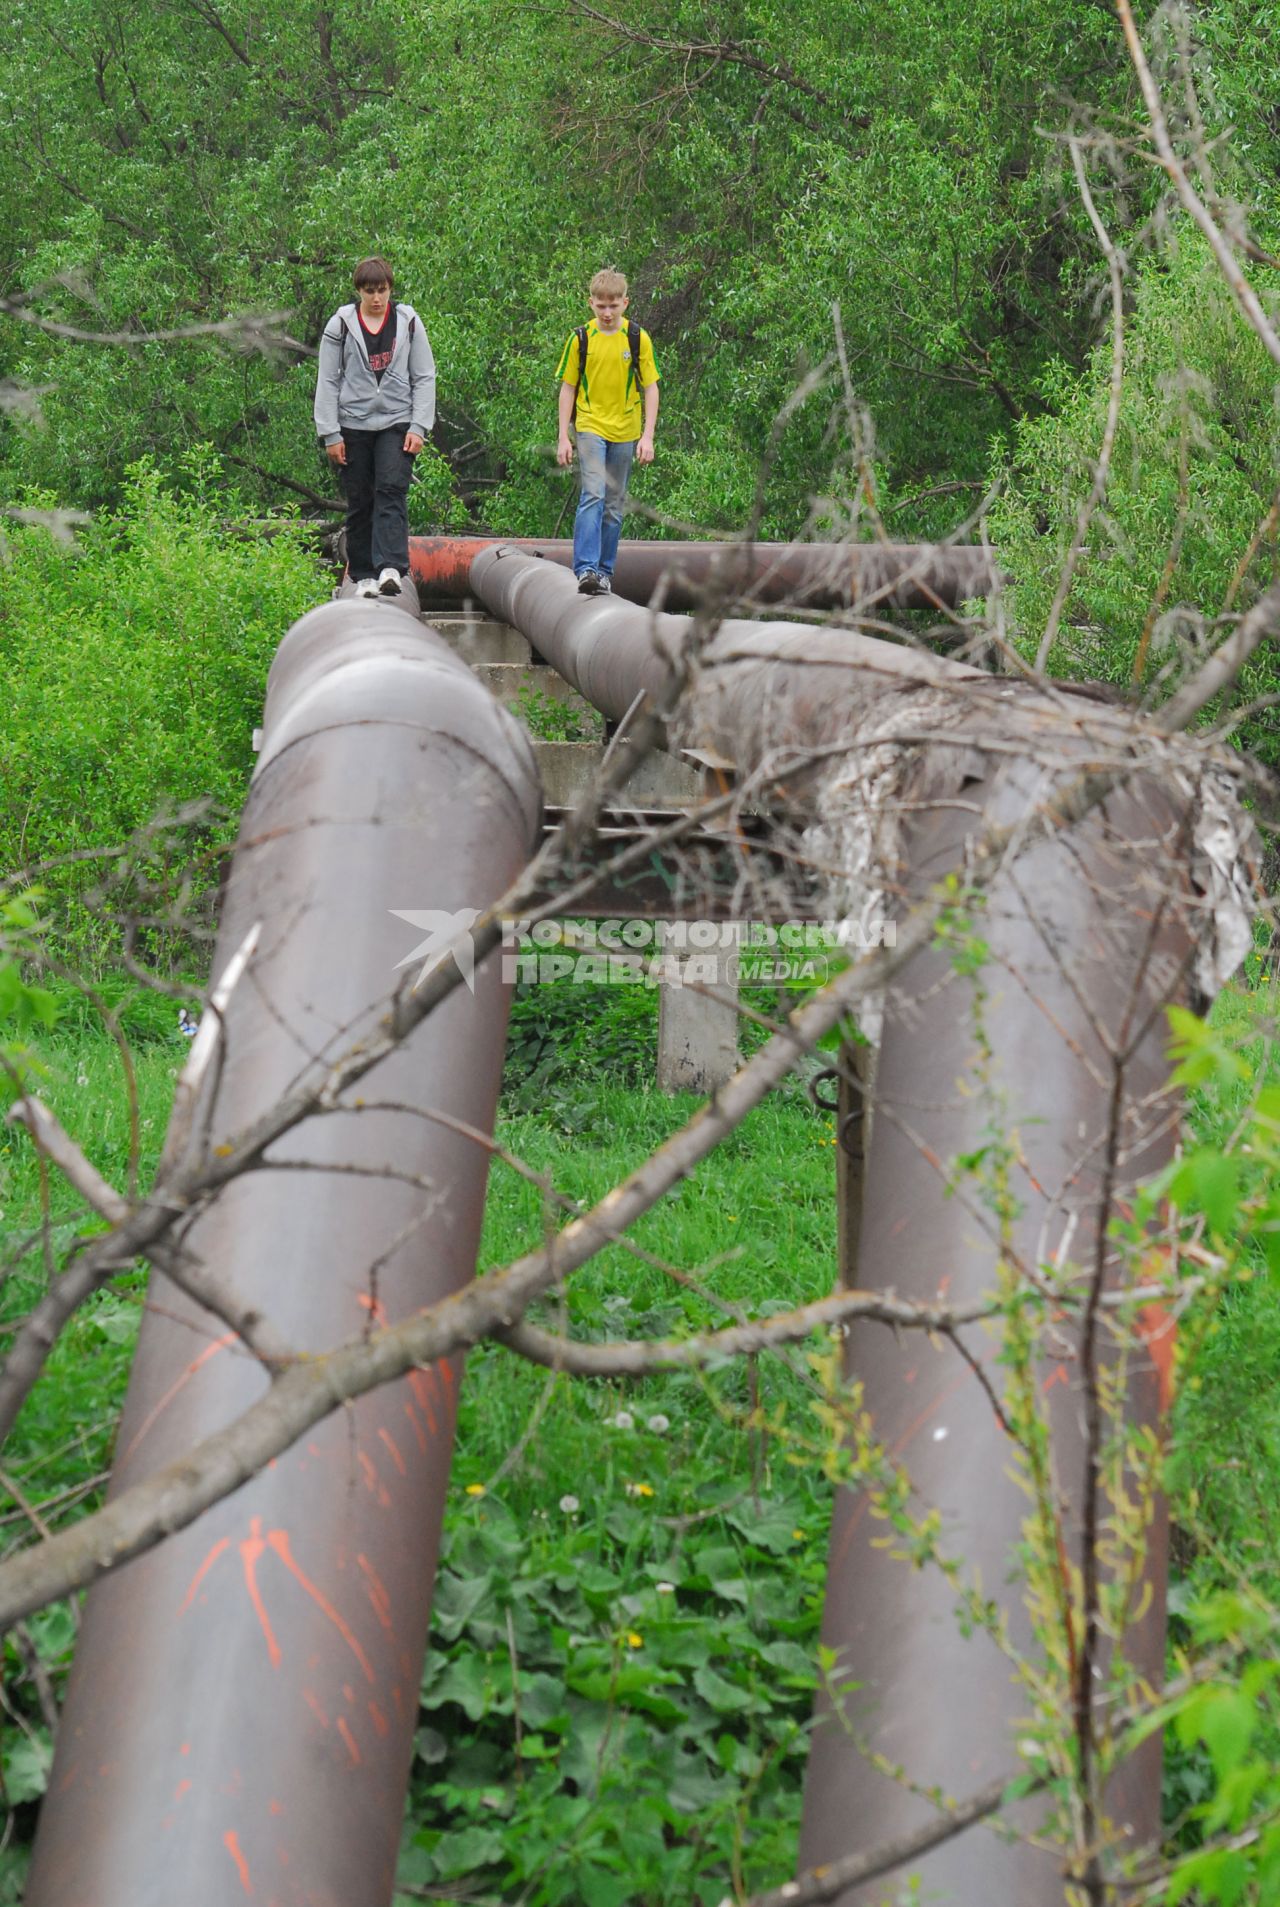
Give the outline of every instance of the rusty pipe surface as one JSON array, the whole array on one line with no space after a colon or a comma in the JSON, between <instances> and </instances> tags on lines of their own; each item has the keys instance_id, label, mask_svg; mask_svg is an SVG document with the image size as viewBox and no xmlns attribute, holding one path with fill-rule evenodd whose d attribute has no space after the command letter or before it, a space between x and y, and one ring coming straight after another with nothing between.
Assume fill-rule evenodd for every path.
<instances>
[{"instance_id":1,"label":"rusty pipe surface","mask_svg":"<svg viewBox=\"0 0 1280 1907\"><path fill-rule=\"evenodd\" d=\"M1132 782L1063 837L1037 841L998 879L973 927L991 951L976 980L955 970L949 949L923 951L896 977L881 1045L858 1257L858 1284L920 1301L967 1304L999 1289L1003 1266L1065 1281L1078 1302L1098 1272L1112 1292L1135 1276L1104 1231L1143 1180L1171 1157L1177 1132L1162 1007L1184 993L1192 942L1189 897L1180 891L1190 835L1188 808L1151 781ZM882 1846L938 1818L924 1791L936 1788L957 1802L1023 1766L1018 1743L1037 1732L1032 1691L1018 1679L1017 1655L1041 1671L1045 1653L1031 1632L1020 1569L1032 1511L1027 1468L976 1375L946 1342L854 1325L845 1358L886 1454L911 1477L910 1515L940 1512L939 1552L959 1561L961 1582L949 1582L937 1564L914 1568L867 1491L841 1490L833 1522L822 1642L839 1657L829 1686L849 1685L838 1717L831 1695L821 1700L809 1759L800 1860L805 1869ZM1063 1907L1063 1855L999 1837L983 1823L877 1882L839 1894L839 1907L871 1907L918 1875L923 1897L943 1907ZM1064 1308L1029 1379L1048 1419L1059 1550L1041 1528L1037 1549L1042 1573L1081 1567L1086 1496L1085 1321ZM1158 1438L1172 1366L1172 1323L1152 1305L1122 1328L1114 1310L1101 1317L1098 1361L1120 1385L1129 1430ZM1159 1842L1161 1745L1157 1734L1123 1766L1104 1794L1098 1842L1127 1852ZM1121 1645L1136 1676L1158 1689L1163 1666L1168 1517L1156 1497L1133 1593L1135 1622ZM952 808L923 818L910 838L911 885L918 891L956 865L973 821ZM1007 1413L1016 1414L1000 1337L976 1326L960 1334ZM1016 819L1039 785L1026 762L1009 772L990 806L995 818ZM965 1586L988 1598L1008 1627L1007 1650L960 1608ZM1095 1654L1097 1716L1117 1699L1101 1678L1118 1665L1104 1643ZM1003 1814L1024 1835L1044 1818L1044 1804L1031 1799ZM1111 1511L1099 1503L1103 1544ZM1078 1619L1068 1651L1083 1648ZM1007 1231L994 1215L1004 1193Z\"/></svg>"},{"instance_id":2,"label":"rusty pipe surface","mask_svg":"<svg viewBox=\"0 0 1280 1907\"><path fill-rule=\"evenodd\" d=\"M1045 687L995 675L930 651L842 627L732 619L714 622L704 643L697 618L655 611L609 597L580 597L569 572L507 545L494 545L475 557L472 588L491 613L519 629L551 666L603 714L621 722L642 694L657 708L667 704L683 677L689 680L668 745L703 751L733 767L741 780L767 762L775 767L790 754L798 761L850 738L873 706L905 705L907 696L925 697L963 750L982 738L1021 739L1029 753L1087 742L1104 757L1130 758L1143 736L1129 709L1108 706L1064 683Z\"/></svg>"},{"instance_id":3,"label":"rusty pipe surface","mask_svg":"<svg viewBox=\"0 0 1280 1907\"><path fill-rule=\"evenodd\" d=\"M990 594L997 585L997 563L991 551L968 545L849 544L752 544L725 542L623 542L612 583L616 596L648 606L660 588L662 606L673 611L697 610L708 597L748 598L765 603L790 603L816 609L858 608L870 616L887 608L954 607L958 602ZM540 557L572 571L572 541L552 539L410 537L410 570L425 600L460 601L472 593L470 576L472 561L484 548L498 546Z\"/></svg>"},{"instance_id":4,"label":"rusty pipe surface","mask_svg":"<svg viewBox=\"0 0 1280 1907\"><path fill-rule=\"evenodd\" d=\"M99 1582L90 1594L26 1897L33 1907L321 1907L383 1907L392 1897L461 1368L456 1357L357 1399L189 1527ZM221 1068L204 1105L210 1145L242 1129L276 1100L315 1055L337 1054L378 1023L398 967L436 923L402 921L393 911L479 909L503 891L536 846L541 802L525 735L438 637L380 604L341 601L313 610L288 632L270 672L262 750L243 817L213 969L215 980L256 922L262 938L227 1007ZM474 1276L488 1152L432 1115L490 1130L499 1088L508 1001L496 960L486 963L335 1109L305 1120L198 1217L182 1243L267 1315L300 1355L313 1355L435 1302ZM267 1374L223 1325L154 1273L117 1447L116 1493L234 1419L268 1390Z\"/></svg>"},{"instance_id":5,"label":"rusty pipe surface","mask_svg":"<svg viewBox=\"0 0 1280 1907\"><path fill-rule=\"evenodd\" d=\"M607 717L621 721L641 693L660 706L687 665L699 633L695 618L648 609L613 597L580 597L571 573L515 546L501 543L480 551L470 571L474 593L494 615L518 628L551 666ZM982 670L849 629L819 628L808 624L730 619L717 622L699 661L722 679L732 664L776 664L786 677L774 684L775 697L809 704L798 709L793 724L800 739L809 739L810 711L830 704L837 671L856 667L907 684L987 683L993 680ZM719 737L731 749L736 718Z\"/></svg>"}]
</instances>

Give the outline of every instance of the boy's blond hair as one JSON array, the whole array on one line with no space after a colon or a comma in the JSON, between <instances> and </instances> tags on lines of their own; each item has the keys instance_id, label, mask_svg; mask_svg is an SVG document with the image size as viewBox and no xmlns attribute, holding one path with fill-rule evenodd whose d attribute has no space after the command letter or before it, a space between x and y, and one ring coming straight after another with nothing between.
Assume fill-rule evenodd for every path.
<instances>
[{"instance_id":1,"label":"boy's blond hair","mask_svg":"<svg viewBox=\"0 0 1280 1907\"><path fill-rule=\"evenodd\" d=\"M628 282L625 274L614 269L606 268L597 272L590 282L589 291L590 296L604 298L626 298L628 291Z\"/></svg>"}]
</instances>

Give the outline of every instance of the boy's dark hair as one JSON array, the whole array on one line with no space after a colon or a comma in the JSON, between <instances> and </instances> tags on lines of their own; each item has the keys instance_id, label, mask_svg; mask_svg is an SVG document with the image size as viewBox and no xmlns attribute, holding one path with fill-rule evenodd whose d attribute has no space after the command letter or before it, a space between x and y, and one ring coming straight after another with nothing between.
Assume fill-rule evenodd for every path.
<instances>
[{"instance_id":1,"label":"boy's dark hair","mask_svg":"<svg viewBox=\"0 0 1280 1907\"><path fill-rule=\"evenodd\" d=\"M358 290L384 285L394 289L394 275L391 265L381 255L372 255L361 260L354 269L353 278L354 287Z\"/></svg>"}]
</instances>

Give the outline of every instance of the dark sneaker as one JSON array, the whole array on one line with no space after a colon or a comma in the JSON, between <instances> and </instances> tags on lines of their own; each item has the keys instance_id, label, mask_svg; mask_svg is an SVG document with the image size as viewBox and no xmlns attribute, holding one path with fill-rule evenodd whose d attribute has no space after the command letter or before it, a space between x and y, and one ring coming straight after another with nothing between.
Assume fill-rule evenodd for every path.
<instances>
[{"instance_id":1,"label":"dark sneaker","mask_svg":"<svg viewBox=\"0 0 1280 1907\"><path fill-rule=\"evenodd\" d=\"M611 579L606 575L600 573L598 580L597 593L602 594L608 594L612 593L612 588Z\"/></svg>"},{"instance_id":2,"label":"dark sneaker","mask_svg":"<svg viewBox=\"0 0 1280 1907\"><path fill-rule=\"evenodd\" d=\"M596 571L588 569L578 577L578 593L585 595L595 595L601 593L602 585L602 579Z\"/></svg>"}]
</instances>

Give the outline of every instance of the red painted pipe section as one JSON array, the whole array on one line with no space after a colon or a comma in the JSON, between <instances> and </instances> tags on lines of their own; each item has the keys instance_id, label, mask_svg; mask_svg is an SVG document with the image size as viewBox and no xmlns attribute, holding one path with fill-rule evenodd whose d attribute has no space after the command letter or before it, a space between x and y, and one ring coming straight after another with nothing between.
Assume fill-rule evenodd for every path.
<instances>
[{"instance_id":1,"label":"red painted pipe section","mask_svg":"<svg viewBox=\"0 0 1280 1907\"><path fill-rule=\"evenodd\" d=\"M358 1399L191 1526L97 1584L90 1595L26 1897L31 1907L382 1907L392 1898L461 1368L453 1359ZM259 764L244 814L214 967L215 979L257 921L261 941L227 1007L223 1066L205 1106L212 1145L272 1105L314 1055L337 1054L377 1022L398 968L425 934L392 910L477 910L501 893L536 846L541 804L525 735L438 637L384 604L342 600L312 611L287 634L271 671ZM487 1150L431 1116L492 1128L509 1003L493 961L484 965L335 1111L308 1119L194 1221L183 1244L261 1308L301 1354L314 1354L438 1300L473 1277L487 1174ZM118 1446L113 1489L121 1490L227 1423L268 1389L266 1373L224 1326L154 1274Z\"/></svg>"},{"instance_id":2,"label":"red painted pipe section","mask_svg":"<svg viewBox=\"0 0 1280 1907\"><path fill-rule=\"evenodd\" d=\"M816 609L857 608L869 616L890 607L934 608L989 594L996 586L997 568L990 550L958 545L828 544L758 544L699 542L626 542L621 546L613 582L615 595L646 606L657 599L667 611L695 611L708 601L744 598L767 604L789 603ZM459 602L472 595L471 563L482 550L498 545L572 569L572 542L552 539L411 537L410 569L424 600Z\"/></svg>"}]
</instances>

